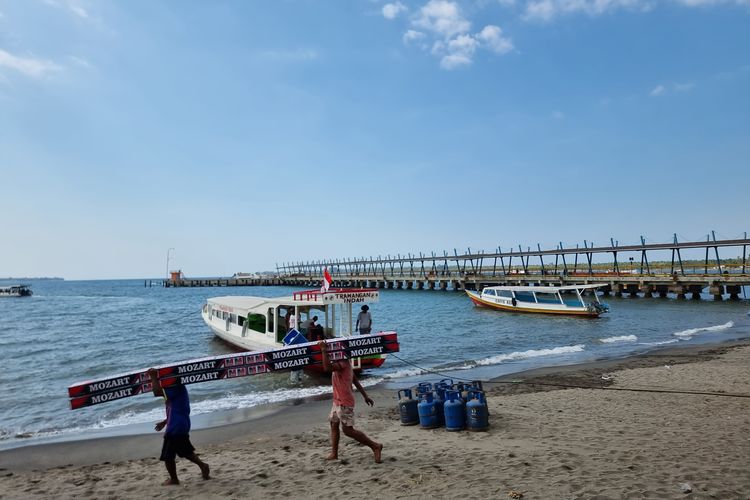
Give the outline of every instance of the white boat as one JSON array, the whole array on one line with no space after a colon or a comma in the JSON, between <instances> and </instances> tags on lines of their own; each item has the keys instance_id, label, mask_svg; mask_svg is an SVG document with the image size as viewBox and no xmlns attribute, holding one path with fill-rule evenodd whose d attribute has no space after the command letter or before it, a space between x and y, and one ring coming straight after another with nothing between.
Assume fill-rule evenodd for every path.
<instances>
[{"instance_id":1,"label":"white boat","mask_svg":"<svg viewBox=\"0 0 750 500\"><path fill-rule=\"evenodd\" d=\"M4 286L0 287L0 297L22 297L34 295L31 289L31 285L26 285L20 284L16 285Z\"/></svg>"},{"instance_id":2,"label":"white boat","mask_svg":"<svg viewBox=\"0 0 750 500\"><path fill-rule=\"evenodd\" d=\"M366 302L376 302L380 299L378 289L331 289L325 292L315 290L296 292L291 296L274 298L247 296L228 296L209 298L202 308L202 317L216 336L239 349L251 351L270 349L274 349L284 345L284 339L289 331L286 325L286 317L292 310L297 318L299 332L305 336L305 341L354 335L352 305ZM375 368L381 366L385 360L384 354L353 359L354 369ZM315 332L310 332L306 325L316 315L320 328Z\"/></svg>"},{"instance_id":3,"label":"white boat","mask_svg":"<svg viewBox=\"0 0 750 500\"><path fill-rule=\"evenodd\" d=\"M481 293L466 291L475 305L485 307L507 311L552 314L574 315L592 317L597 317L601 314L609 311L608 305L600 301L596 293L596 289L605 285L588 284L588 285L548 286L496 286L484 288ZM591 299L586 300L583 295L586 290L592 291Z\"/></svg>"}]
</instances>

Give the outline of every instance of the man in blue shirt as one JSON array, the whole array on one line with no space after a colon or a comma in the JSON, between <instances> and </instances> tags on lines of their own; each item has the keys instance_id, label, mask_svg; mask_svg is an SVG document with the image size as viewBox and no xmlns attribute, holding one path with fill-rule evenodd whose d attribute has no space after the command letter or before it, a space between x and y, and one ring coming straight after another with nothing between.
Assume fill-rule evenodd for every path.
<instances>
[{"instance_id":1,"label":"man in blue shirt","mask_svg":"<svg viewBox=\"0 0 750 500\"><path fill-rule=\"evenodd\" d=\"M166 419L155 424L155 430L160 431L166 427L160 460L164 462L170 478L162 484L167 485L178 485L179 481L177 475L175 457L179 456L187 459L196 464L200 468L203 479L209 479L209 466L198 458L189 439L189 433L191 425L190 418L190 405L187 389L181 384L163 389L158 378L158 371L152 367L148 372L151 378L153 394L158 397L165 397Z\"/></svg>"}]
</instances>

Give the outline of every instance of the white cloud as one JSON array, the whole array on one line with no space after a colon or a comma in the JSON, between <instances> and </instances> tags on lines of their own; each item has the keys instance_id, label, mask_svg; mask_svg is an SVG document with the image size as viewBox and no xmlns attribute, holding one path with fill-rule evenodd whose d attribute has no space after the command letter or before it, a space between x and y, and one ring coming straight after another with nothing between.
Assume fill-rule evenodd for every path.
<instances>
[{"instance_id":1,"label":"white cloud","mask_svg":"<svg viewBox=\"0 0 750 500\"><path fill-rule=\"evenodd\" d=\"M502 36L502 29L493 25L488 25L483 28L481 32L476 35L476 38L485 46L490 50L498 54L504 54L510 52L514 47L511 40Z\"/></svg>"},{"instance_id":2,"label":"white cloud","mask_svg":"<svg viewBox=\"0 0 750 500\"><path fill-rule=\"evenodd\" d=\"M420 10L418 17L413 21L413 25L419 28L447 37L451 37L455 35L467 32L471 27L471 23L464 18L457 3L445 0L429 0Z\"/></svg>"},{"instance_id":3,"label":"white cloud","mask_svg":"<svg viewBox=\"0 0 750 500\"><path fill-rule=\"evenodd\" d=\"M88 19L89 15L87 11L78 5L68 4L68 9L76 15L84 19Z\"/></svg>"},{"instance_id":4,"label":"white cloud","mask_svg":"<svg viewBox=\"0 0 750 500\"><path fill-rule=\"evenodd\" d=\"M89 13L76 1L72 0L44 0L46 4L47 4L53 7L66 9L70 12L79 17L83 19L90 19Z\"/></svg>"},{"instance_id":5,"label":"white cloud","mask_svg":"<svg viewBox=\"0 0 750 500\"><path fill-rule=\"evenodd\" d=\"M726 4L744 6L750 6L750 0L674 0L678 3L690 7L703 7L717 5L722 4Z\"/></svg>"},{"instance_id":6,"label":"white cloud","mask_svg":"<svg viewBox=\"0 0 750 500\"><path fill-rule=\"evenodd\" d=\"M674 90L678 92L685 92L689 91L694 87L694 83L690 82L686 83L679 83L675 82L673 86L674 86Z\"/></svg>"},{"instance_id":7,"label":"white cloud","mask_svg":"<svg viewBox=\"0 0 750 500\"><path fill-rule=\"evenodd\" d=\"M426 35L421 32L413 30L407 30L403 37L403 42L407 45L414 42L419 42L425 39Z\"/></svg>"},{"instance_id":8,"label":"white cloud","mask_svg":"<svg viewBox=\"0 0 750 500\"><path fill-rule=\"evenodd\" d=\"M650 96L654 97L663 95L665 93L666 89L662 84L658 85L653 89L651 91L649 94Z\"/></svg>"},{"instance_id":9,"label":"white cloud","mask_svg":"<svg viewBox=\"0 0 750 500\"><path fill-rule=\"evenodd\" d=\"M457 2L446 0L429 0L410 17L411 28L406 31L402 37L404 45L413 45L440 58L440 67L449 70L471 65L477 51L481 49L490 51L497 54L506 54L514 49L511 39L505 36L499 26L487 25L479 33L471 33L471 22L465 18Z\"/></svg>"},{"instance_id":10,"label":"white cloud","mask_svg":"<svg viewBox=\"0 0 750 500\"><path fill-rule=\"evenodd\" d=\"M440 67L447 70L451 70L466 66L472 65L472 60L471 58L461 54L453 54L451 55L447 55L441 58Z\"/></svg>"},{"instance_id":11,"label":"white cloud","mask_svg":"<svg viewBox=\"0 0 750 500\"><path fill-rule=\"evenodd\" d=\"M69 59L75 64L79 66L87 69L91 69L92 65L86 60L85 59L74 56L69 56Z\"/></svg>"},{"instance_id":12,"label":"white cloud","mask_svg":"<svg viewBox=\"0 0 750 500\"><path fill-rule=\"evenodd\" d=\"M560 15L578 13L584 13L592 16L596 16L611 12L620 9L626 9L644 11L652 9L656 3L652 0L531 0L527 2L522 18L528 21L535 21L548 22Z\"/></svg>"},{"instance_id":13,"label":"white cloud","mask_svg":"<svg viewBox=\"0 0 750 500\"><path fill-rule=\"evenodd\" d=\"M408 10L406 6L398 1L394 3L389 3L385 4L382 8L382 12L383 16L387 19L395 19L401 12L405 12Z\"/></svg>"},{"instance_id":14,"label":"white cloud","mask_svg":"<svg viewBox=\"0 0 750 500\"><path fill-rule=\"evenodd\" d=\"M521 18L527 21L535 21L548 22L562 15L582 13L594 17L610 13L619 10L626 10L644 12L651 11L661 3L656 0L527 0ZM687 7L704 7L724 5L750 6L750 0L669 0L670 2Z\"/></svg>"},{"instance_id":15,"label":"white cloud","mask_svg":"<svg viewBox=\"0 0 750 500\"><path fill-rule=\"evenodd\" d=\"M47 74L53 72L60 71L62 68L53 62L40 59L19 57L0 49L0 67L6 67L12 69L32 78L42 78Z\"/></svg>"}]
</instances>

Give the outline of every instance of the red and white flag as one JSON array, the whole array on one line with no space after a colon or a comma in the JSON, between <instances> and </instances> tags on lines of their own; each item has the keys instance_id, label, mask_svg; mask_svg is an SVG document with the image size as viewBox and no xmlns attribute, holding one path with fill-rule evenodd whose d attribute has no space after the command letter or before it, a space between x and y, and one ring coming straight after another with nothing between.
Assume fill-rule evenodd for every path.
<instances>
[{"instance_id":1,"label":"red and white flag","mask_svg":"<svg viewBox=\"0 0 750 500\"><path fill-rule=\"evenodd\" d=\"M332 279L327 269L327 267L324 268L324 269L322 285L320 291L324 293L328 291L332 283Z\"/></svg>"}]
</instances>

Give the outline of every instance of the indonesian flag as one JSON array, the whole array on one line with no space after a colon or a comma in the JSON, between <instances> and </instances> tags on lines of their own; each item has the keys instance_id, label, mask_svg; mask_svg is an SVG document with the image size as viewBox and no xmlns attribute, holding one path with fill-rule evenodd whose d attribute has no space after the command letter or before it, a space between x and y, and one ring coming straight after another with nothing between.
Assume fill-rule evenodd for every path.
<instances>
[{"instance_id":1,"label":"indonesian flag","mask_svg":"<svg viewBox=\"0 0 750 500\"><path fill-rule=\"evenodd\" d=\"M327 267L324 268L324 269L322 285L320 291L324 293L328 291L332 282L332 279L327 269Z\"/></svg>"}]
</instances>

